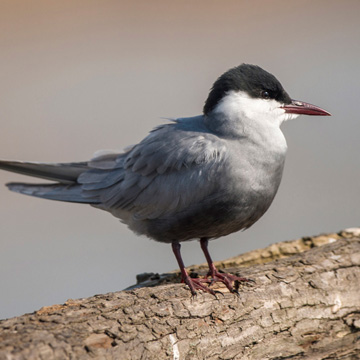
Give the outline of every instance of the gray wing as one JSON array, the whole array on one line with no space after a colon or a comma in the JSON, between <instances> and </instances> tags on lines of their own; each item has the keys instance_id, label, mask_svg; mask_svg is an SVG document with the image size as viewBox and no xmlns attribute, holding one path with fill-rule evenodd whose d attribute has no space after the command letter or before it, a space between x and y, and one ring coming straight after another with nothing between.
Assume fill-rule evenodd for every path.
<instances>
[{"instance_id":1,"label":"gray wing","mask_svg":"<svg viewBox=\"0 0 360 360\"><path fill-rule=\"evenodd\" d=\"M57 181L66 184L66 183L70 184L74 183L79 175L83 172L89 168L87 162L69 163L49 163L27 162L18 161L0 160L0 169L34 177Z\"/></svg>"},{"instance_id":2,"label":"gray wing","mask_svg":"<svg viewBox=\"0 0 360 360\"><path fill-rule=\"evenodd\" d=\"M79 176L78 181L82 186L82 196L92 202L98 202L102 204L102 208L114 213L114 210L124 210L131 213L137 219L149 219L165 217L171 213L181 211L195 203L200 201L215 191L219 169L226 157L226 147L224 142L216 136L207 132L184 129L178 124L168 124L157 128L142 141L127 152L120 155L106 155L95 158L88 164L94 169L84 172Z\"/></svg>"}]
</instances>

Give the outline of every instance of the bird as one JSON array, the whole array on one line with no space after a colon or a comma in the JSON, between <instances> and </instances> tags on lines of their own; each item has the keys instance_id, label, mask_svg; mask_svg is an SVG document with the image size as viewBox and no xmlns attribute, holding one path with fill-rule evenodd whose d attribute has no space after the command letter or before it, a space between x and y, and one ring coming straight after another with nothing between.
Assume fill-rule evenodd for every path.
<instances>
[{"instance_id":1,"label":"bird","mask_svg":"<svg viewBox=\"0 0 360 360\"><path fill-rule=\"evenodd\" d=\"M282 123L302 115L331 116L326 110L302 101L292 99L275 76L258 66L244 63L226 71L214 82L203 107L203 113L197 116L171 119L153 129L142 141L119 152L99 151L88 161L64 163L46 163L0 160L0 169L53 181L49 183L32 184L28 183L10 183L6 184L11 191L46 199L86 204L110 213L136 233L157 241L170 244L179 266L182 280L189 288L193 297L200 291L216 294L210 286L217 282L223 283L231 293L237 292L237 284L248 279L220 271L215 267L208 249L209 240L216 239L250 227L267 211L277 192L283 173L287 144L280 127ZM191 278L181 257L181 243L196 239L200 240L200 245L209 267L208 273L202 278Z\"/></svg>"}]
</instances>

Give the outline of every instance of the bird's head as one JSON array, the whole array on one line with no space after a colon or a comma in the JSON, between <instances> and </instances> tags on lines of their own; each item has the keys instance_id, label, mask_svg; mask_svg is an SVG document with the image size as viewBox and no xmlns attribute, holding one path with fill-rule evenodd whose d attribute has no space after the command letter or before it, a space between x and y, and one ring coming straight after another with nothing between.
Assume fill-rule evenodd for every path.
<instances>
[{"instance_id":1,"label":"bird's head","mask_svg":"<svg viewBox=\"0 0 360 360\"><path fill-rule=\"evenodd\" d=\"M243 64L227 71L216 80L205 103L203 111L205 115L222 114L223 117L230 118L246 119L248 121L256 121L263 122L280 126L283 121L293 119L300 115L320 115L327 116L332 114L316 106L300 101L291 99L278 80L271 74L258 66L246 64Z\"/></svg>"}]
</instances>

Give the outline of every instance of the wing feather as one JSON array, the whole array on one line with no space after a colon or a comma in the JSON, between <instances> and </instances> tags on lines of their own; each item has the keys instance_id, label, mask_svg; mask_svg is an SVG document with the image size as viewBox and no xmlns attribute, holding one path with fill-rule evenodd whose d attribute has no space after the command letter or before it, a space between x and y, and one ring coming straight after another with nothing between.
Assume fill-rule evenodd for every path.
<instances>
[{"instance_id":1,"label":"wing feather","mask_svg":"<svg viewBox=\"0 0 360 360\"><path fill-rule=\"evenodd\" d=\"M81 174L77 181L82 184L83 194L85 198L99 201L104 209L114 213L118 209L130 212L135 219L152 219L167 216L174 212L183 210L192 203L200 201L214 191L216 187L216 176L218 169L226 158L226 145L221 139L201 129L194 130L184 129L181 124L175 123L159 127L149 134L143 141L131 148L128 152L118 155L103 155L102 157L93 159L89 164L95 168Z\"/></svg>"}]
</instances>

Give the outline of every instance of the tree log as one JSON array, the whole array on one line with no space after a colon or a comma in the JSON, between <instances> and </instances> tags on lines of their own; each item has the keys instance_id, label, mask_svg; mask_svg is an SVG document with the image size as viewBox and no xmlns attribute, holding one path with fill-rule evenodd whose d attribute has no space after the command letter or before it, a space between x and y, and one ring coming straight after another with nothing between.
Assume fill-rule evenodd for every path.
<instances>
[{"instance_id":1,"label":"tree log","mask_svg":"<svg viewBox=\"0 0 360 360\"><path fill-rule=\"evenodd\" d=\"M280 243L216 264L230 272L254 279L257 283L240 287L238 296L228 292L223 286L214 284L213 288L224 293L215 297L207 293L199 293L194 299L184 284L180 284L178 272L162 275L140 276L140 282L130 290L94 296L86 299L69 300L64 304L45 307L31 314L27 314L0 322L0 359L14 360L51 359L271 359L360 359L360 228L354 228L338 233ZM190 268L193 273L204 274L204 266Z\"/></svg>"}]
</instances>

